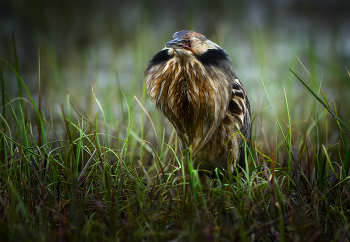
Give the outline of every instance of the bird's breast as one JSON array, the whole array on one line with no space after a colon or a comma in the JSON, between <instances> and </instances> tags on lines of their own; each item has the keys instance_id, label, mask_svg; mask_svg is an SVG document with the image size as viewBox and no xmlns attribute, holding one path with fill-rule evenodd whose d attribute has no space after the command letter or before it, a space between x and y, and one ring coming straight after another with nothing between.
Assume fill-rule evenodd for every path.
<instances>
[{"instance_id":1,"label":"bird's breast","mask_svg":"<svg viewBox=\"0 0 350 242\"><path fill-rule=\"evenodd\" d=\"M212 89L205 88L205 84L201 78L201 71L199 65L189 63L183 64L175 63L172 67L174 74L174 78L171 80L163 80L166 82L170 81L170 83L167 98L162 100L166 101L162 106L167 106L169 110L169 118L174 121L176 128L184 134L184 138L191 144L196 145L200 140L200 138L203 134L205 127L203 127L202 120L205 117L209 103L209 95L204 95Z\"/></svg>"},{"instance_id":2,"label":"bird's breast","mask_svg":"<svg viewBox=\"0 0 350 242\"><path fill-rule=\"evenodd\" d=\"M199 61L194 58L189 61L185 61L176 58L172 58L162 65L154 66L146 77L146 86L151 99L155 102L157 107L168 119L174 126L180 138L185 140L186 145L190 146L194 149L202 147L207 141L219 122L224 116L226 111L230 96L229 97L230 84L225 75L219 72L209 71Z\"/></svg>"}]
</instances>

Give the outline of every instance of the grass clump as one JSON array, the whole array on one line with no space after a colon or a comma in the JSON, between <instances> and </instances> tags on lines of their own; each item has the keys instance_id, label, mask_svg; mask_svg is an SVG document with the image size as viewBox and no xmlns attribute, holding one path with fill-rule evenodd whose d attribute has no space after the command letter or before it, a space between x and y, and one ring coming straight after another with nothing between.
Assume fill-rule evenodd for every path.
<instances>
[{"instance_id":1,"label":"grass clump","mask_svg":"<svg viewBox=\"0 0 350 242\"><path fill-rule=\"evenodd\" d=\"M16 69L9 65L18 80L18 96L10 100L6 93L5 80L2 76L2 99L0 149L0 237L8 241L97 241L200 241L271 241L345 240L349 238L350 223L349 180L350 176L349 151L346 126L337 115L335 102L328 103L325 93L317 86L317 91L322 94L322 100L297 74L293 73L326 108L320 112L318 107L310 113L307 120L297 121L291 119L289 110L291 105L284 91L279 108L269 100L276 124L275 131L267 134L264 113L270 114L268 109L264 109L255 116L253 123L253 136L250 149L246 145L247 167L237 176L231 176L222 180L208 179L206 184L201 184L197 171L192 166L191 152L179 154L174 132L169 137L164 130L161 137L156 135L157 130L145 108L145 95L141 102L135 97L136 102L143 110L141 127L135 127L134 118L127 99L119 87L119 108L122 120L118 127L108 124L104 107L92 91L91 102L97 104L99 111L92 115L79 108L70 97L56 110L49 105L41 102L39 89L39 105L35 102L21 77L16 59ZM328 144L329 126L330 122L335 122L340 138L339 143ZM154 132L154 137L144 135L150 126ZM148 119L149 127L145 124Z\"/></svg>"}]
</instances>

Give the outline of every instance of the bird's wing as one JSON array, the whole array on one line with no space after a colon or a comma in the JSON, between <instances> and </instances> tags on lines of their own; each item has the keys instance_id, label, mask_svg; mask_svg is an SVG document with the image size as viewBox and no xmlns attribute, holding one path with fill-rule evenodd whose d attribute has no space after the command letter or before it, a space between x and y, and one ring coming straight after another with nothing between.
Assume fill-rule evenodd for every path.
<instances>
[{"instance_id":1,"label":"bird's wing","mask_svg":"<svg viewBox=\"0 0 350 242\"><path fill-rule=\"evenodd\" d=\"M239 80L239 79L236 78L232 86L232 97L230 101L229 102L228 112L235 117L235 120L234 125L239 128L241 133L248 139L250 139L250 130L251 122L250 118L251 114L249 100L245 89Z\"/></svg>"}]
</instances>

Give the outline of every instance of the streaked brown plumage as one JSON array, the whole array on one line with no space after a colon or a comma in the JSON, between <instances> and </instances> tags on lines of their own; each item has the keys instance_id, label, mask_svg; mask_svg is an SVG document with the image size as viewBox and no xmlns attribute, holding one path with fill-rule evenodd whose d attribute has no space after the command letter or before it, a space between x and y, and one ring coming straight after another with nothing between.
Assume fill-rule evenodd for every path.
<instances>
[{"instance_id":1,"label":"streaked brown plumage","mask_svg":"<svg viewBox=\"0 0 350 242\"><path fill-rule=\"evenodd\" d=\"M151 59L145 72L146 86L149 96L156 106L173 125L177 133L179 142L182 150L187 147L192 149L196 164L199 168L211 171L218 168L224 172L228 171L234 173L237 162L243 167L245 163L243 141L238 132L239 130L249 141L251 132L250 107L246 91L234 72L231 61L225 51L219 46L200 34L189 30L183 30L174 34L173 39L166 44L164 49L159 52Z\"/></svg>"}]
</instances>

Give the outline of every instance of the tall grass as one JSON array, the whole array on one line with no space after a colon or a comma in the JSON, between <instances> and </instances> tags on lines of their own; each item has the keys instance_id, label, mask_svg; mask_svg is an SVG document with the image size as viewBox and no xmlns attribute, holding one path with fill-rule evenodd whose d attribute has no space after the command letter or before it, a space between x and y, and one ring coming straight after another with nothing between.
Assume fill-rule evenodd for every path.
<instances>
[{"instance_id":1,"label":"tall grass","mask_svg":"<svg viewBox=\"0 0 350 242\"><path fill-rule=\"evenodd\" d=\"M10 99L7 93L6 76L1 75L2 84L0 188L0 237L8 241L46 241L50 240L69 241L93 240L140 241L164 241L168 240L191 241L205 240L214 241L325 240L344 240L349 237L350 222L349 181L350 176L348 134L348 126L338 117L336 103L327 101L326 93L317 84L312 87L296 73L294 81L299 81L308 89L310 97L315 97L314 105L317 109L305 114L306 120L294 120L291 116L291 107L300 104L291 102L284 88L279 103L273 103L262 71L261 86L266 92L267 106L256 114L252 122L253 132L250 149L245 142L246 169L236 176L231 175L224 179L207 178L206 182L201 182L193 163L191 151L187 149L180 155L174 131L167 133L158 116L147 112L146 92L143 86L141 102L137 97L126 95L121 84L112 90L118 101L112 104L97 97L95 84L91 90L89 104L98 110L86 111L71 95L57 108L51 107L50 103L37 103L23 81L19 68L14 40L15 68L8 61L2 62L1 69L10 68L18 83L18 95ZM337 143L330 143L329 132L338 132L340 139ZM113 110L118 110L118 125L107 122L113 119ZM270 114L272 109L273 118L265 120ZM336 129L331 128L332 123L336 125Z\"/></svg>"}]
</instances>

